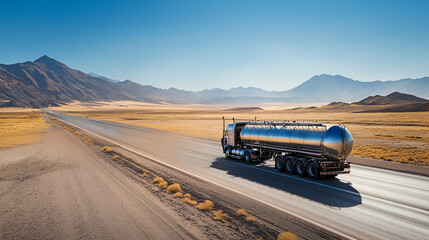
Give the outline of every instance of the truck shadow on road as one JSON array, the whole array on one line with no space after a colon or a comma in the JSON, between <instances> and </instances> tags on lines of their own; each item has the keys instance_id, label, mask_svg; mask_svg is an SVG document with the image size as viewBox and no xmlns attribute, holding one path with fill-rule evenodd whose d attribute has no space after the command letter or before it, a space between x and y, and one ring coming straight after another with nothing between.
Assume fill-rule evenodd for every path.
<instances>
[{"instance_id":1,"label":"truck shadow on road","mask_svg":"<svg viewBox=\"0 0 429 240\"><path fill-rule=\"evenodd\" d=\"M256 165L248 167L245 163L239 160L232 160L224 158L216 158L210 167L224 171L229 175L236 177L238 177L282 191L290 194L299 196L331 207L342 208L353 207L362 203L362 199L360 193L353 187L351 183L344 182L336 178L330 179L312 180L308 178L303 178L285 173L276 174L274 169L272 173L265 171L261 171L259 168L270 170L269 168L256 166Z\"/></svg>"}]
</instances>

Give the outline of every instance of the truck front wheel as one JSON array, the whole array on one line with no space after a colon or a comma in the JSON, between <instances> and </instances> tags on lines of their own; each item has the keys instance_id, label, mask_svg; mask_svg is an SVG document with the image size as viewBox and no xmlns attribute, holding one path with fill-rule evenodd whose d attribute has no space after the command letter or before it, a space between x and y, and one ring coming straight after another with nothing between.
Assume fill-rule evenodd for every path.
<instances>
[{"instance_id":1,"label":"truck front wheel","mask_svg":"<svg viewBox=\"0 0 429 240\"><path fill-rule=\"evenodd\" d=\"M309 164L308 162L307 169L307 174L310 178L315 179L319 179L320 175L320 174L319 170L314 162L310 162Z\"/></svg>"},{"instance_id":2,"label":"truck front wheel","mask_svg":"<svg viewBox=\"0 0 429 240\"><path fill-rule=\"evenodd\" d=\"M231 159L231 150L228 146L225 150L225 157L229 159L230 157Z\"/></svg>"}]
</instances>

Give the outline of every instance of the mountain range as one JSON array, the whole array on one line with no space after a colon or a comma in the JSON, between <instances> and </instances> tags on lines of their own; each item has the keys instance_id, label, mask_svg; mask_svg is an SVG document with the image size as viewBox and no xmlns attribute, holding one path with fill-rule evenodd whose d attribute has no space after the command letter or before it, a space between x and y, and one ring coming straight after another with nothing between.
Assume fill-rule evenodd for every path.
<instances>
[{"instance_id":1,"label":"mountain range","mask_svg":"<svg viewBox=\"0 0 429 240\"><path fill-rule=\"evenodd\" d=\"M429 98L429 77L414 79L403 79L395 81L383 81L363 82L337 75L317 75L297 87L284 91L268 91L258 88L249 87L245 88L241 87L224 90L218 88L200 91L187 91L174 88L164 89L137 83L129 80L123 81L113 80L94 73L87 74L78 70L72 69L60 62L45 55L34 61L12 64L0 64L0 107L16 106L27 107L38 107L55 106L76 100L81 101L103 101L130 100L157 103L188 104L194 103L205 104L245 104L280 103L339 102L350 102L357 101L371 95L385 95L397 91L418 96L424 98Z\"/></svg>"}]
</instances>

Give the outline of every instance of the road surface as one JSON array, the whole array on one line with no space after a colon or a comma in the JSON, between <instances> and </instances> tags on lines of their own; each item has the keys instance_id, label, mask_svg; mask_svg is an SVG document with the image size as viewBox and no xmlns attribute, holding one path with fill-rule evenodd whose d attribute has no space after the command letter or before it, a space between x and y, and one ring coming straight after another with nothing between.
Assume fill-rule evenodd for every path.
<instances>
[{"instance_id":1,"label":"road surface","mask_svg":"<svg viewBox=\"0 0 429 240\"><path fill-rule=\"evenodd\" d=\"M429 235L429 177L422 176L356 165L352 166L351 174L339 176L335 179L314 181L309 179L276 172L270 163L262 165L247 165L238 160L229 160L225 158L221 150L220 143L191 137L164 131L90 119L47 110L48 114L58 119L87 131L130 151L164 164L246 196L281 211L341 235L346 238L367 239L427 239Z\"/></svg>"}]
</instances>

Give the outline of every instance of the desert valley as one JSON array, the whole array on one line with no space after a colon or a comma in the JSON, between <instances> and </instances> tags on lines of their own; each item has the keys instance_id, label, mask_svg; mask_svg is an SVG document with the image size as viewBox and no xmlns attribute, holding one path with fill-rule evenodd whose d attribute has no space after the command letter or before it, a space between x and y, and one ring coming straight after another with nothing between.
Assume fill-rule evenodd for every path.
<instances>
[{"instance_id":1,"label":"desert valley","mask_svg":"<svg viewBox=\"0 0 429 240\"><path fill-rule=\"evenodd\" d=\"M77 238L85 235L100 238L167 238L174 235L178 238L267 239L281 237L309 239L348 238L363 234L368 238L382 238L393 231L399 239L405 236L393 229L385 232L360 231L368 223L379 226L362 213L373 208L377 217L384 218L403 210L405 215L410 211L417 215L402 233L418 238L426 234L424 219L428 216L426 182L429 175L429 103L427 92L429 78L407 79L390 82L363 83L339 76L319 75L293 89L282 92L271 92L253 88L216 89L193 92L174 89L161 89L128 81L118 82L96 74L88 75L44 55L36 61L9 65L0 65L0 95L2 106L0 113L0 194L1 215L0 226L1 238ZM275 174L273 159L247 166L240 160L228 160L223 157L220 142L223 127L222 118L240 121L266 121L313 122L345 125L353 135L354 146L348 161L352 163L352 174L316 182L283 173ZM324 90L321 83L319 101L305 93L319 82L324 83L332 81L340 93L333 98L322 94ZM338 220L317 227L312 216L321 216L335 214ZM382 196L378 189L398 189L408 193L397 199L396 193L391 196ZM299 213L283 206L284 202L293 202L297 199L305 199L291 208L300 209ZM368 84L381 85L382 92L365 91ZM350 226L351 221L360 223L345 232L338 228L341 224ZM349 84L363 87L351 95ZM323 207L315 213L310 208L314 203ZM382 171L386 178L381 180L376 171ZM388 208L380 207L379 202L388 202ZM336 199L325 197L331 194L337 195ZM262 186L266 193L258 192ZM408 190L410 182L415 185Z\"/></svg>"}]
</instances>

